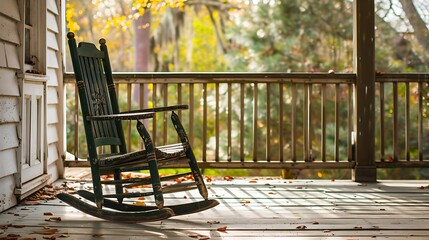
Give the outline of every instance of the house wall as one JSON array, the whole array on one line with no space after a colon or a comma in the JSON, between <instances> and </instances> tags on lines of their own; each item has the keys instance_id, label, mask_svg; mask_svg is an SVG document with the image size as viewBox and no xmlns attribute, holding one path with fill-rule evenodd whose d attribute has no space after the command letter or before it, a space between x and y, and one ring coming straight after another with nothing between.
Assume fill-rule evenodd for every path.
<instances>
[{"instance_id":1,"label":"house wall","mask_svg":"<svg viewBox=\"0 0 429 240\"><path fill-rule=\"evenodd\" d=\"M20 109L21 93L18 74L23 72L22 67L21 41L20 24L21 18L19 8L19 0L2 0L0 11L0 129L0 211L3 211L17 204L17 199L15 195L16 178L20 168L20 162L18 158L21 147L20 133L21 121ZM61 156L63 151L62 131L63 127L62 122L62 87L61 34L61 22L60 18L61 0L47 0L41 5L46 7L46 30L42 30L42 41L46 41L46 52L46 59L42 59L46 64L46 74L48 78L46 85L46 147L45 152L46 160L45 173L50 176L48 183L55 181L62 172Z\"/></svg>"}]
</instances>

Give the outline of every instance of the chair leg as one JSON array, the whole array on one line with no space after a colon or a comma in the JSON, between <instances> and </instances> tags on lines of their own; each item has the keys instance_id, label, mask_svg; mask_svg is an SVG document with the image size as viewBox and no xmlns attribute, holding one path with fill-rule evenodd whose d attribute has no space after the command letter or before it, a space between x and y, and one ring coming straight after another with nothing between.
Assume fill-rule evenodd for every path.
<instances>
[{"instance_id":1,"label":"chair leg","mask_svg":"<svg viewBox=\"0 0 429 240\"><path fill-rule=\"evenodd\" d=\"M101 209L103 205L103 195L102 188L101 184L100 173L96 159L89 159L89 161L92 161L91 172L92 179L93 185L93 189L95 197L95 201L94 201L98 209Z\"/></svg>"},{"instance_id":2,"label":"chair leg","mask_svg":"<svg viewBox=\"0 0 429 240\"><path fill-rule=\"evenodd\" d=\"M139 121L137 121L137 129L144 143L147 153L149 168L150 176L152 184L153 191L156 205L160 209L164 207L164 201L163 197L162 190L158 168L155 155L154 150L153 144L150 136L143 123Z\"/></svg>"},{"instance_id":3,"label":"chair leg","mask_svg":"<svg viewBox=\"0 0 429 240\"><path fill-rule=\"evenodd\" d=\"M186 154L189 160L189 165L196 183L197 183L198 189L202 197L206 200L208 199L208 192L204 182L204 180L201 173L191 146L189 145ZM189 144L189 139L188 138L186 132L183 127L178 116L175 112L172 112L171 119L174 126L182 143Z\"/></svg>"},{"instance_id":4,"label":"chair leg","mask_svg":"<svg viewBox=\"0 0 429 240\"><path fill-rule=\"evenodd\" d=\"M115 186L116 194L123 194L123 191L122 184L116 184ZM114 171L114 179L116 180L120 180L121 178L121 173L118 169ZM124 198L122 197L118 197L117 199L119 203L122 203Z\"/></svg>"}]
</instances>

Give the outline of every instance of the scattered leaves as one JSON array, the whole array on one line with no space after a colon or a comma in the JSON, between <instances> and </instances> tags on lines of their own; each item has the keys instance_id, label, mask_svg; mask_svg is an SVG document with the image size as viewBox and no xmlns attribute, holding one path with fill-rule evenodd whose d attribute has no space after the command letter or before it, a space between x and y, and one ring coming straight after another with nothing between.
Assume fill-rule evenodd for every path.
<instances>
[{"instance_id":1,"label":"scattered leaves","mask_svg":"<svg viewBox=\"0 0 429 240\"><path fill-rule=\"evenodd\" d=\"M134 205L139 206L146 206L146 203L143 201L136 201L132 204Z\"/></svg>"},{"instance_id":2,"label":"scattered leaves","mask_svg":"<svg viewBox=\"0 0 429 240\"><path fill-rule=\"evenodd\" d=\"M224 176L224 180L228 181L232 181L234 178L235 177L229 176Z\"/></svg>"},{"instance_id":3,"label":"scattered leaves","mask_svg":"<svg viewBox=\"0 0 429 240\"><path fill-rule=\"evenodd\" d=\"M207 223L212 224L220 224L220 221L207 221Z\"/></svg>"},{"instance_id":4,"label":"scattered leaves","mask_svg":"<svg viewBox=\"0 0 429 240\"><path fill-rule=\"evenodd\" d=\"M45 229L41 230L35 231L32 233L36 234L45 235L52 235L58 232L58 229Z\"/></svg>"},{"instance_id":5,"label":"scattered leaves","mask_svg":"<svg viewBox=\"0 0 429 240\"><path fill-rule=\"evenodd\" d=\"M223 227L217 228L217 231L224 232L226 232L227 228L227 226L225 226Z\"/></svg>"},{"instance_id":6,"label":"scattered leaves","mask_svg":"<svg viewBox=\"0 0 429 240\"><path fill-rule=\"evenodd\" d=\"M12 225L12 227L17 228L23 228L26 226L24 225Z\"/></svg>"},{"instance_id":7,"label":"scattered leaves","mask_svg":"<svg viewBox=\"0 0 429 240\"><path fill-rule=\"evenodd\" d=\"M50 218L44 220L46 221L57 222L61 221L61 217L52 217Z\"/></svg>"}]
</instances>

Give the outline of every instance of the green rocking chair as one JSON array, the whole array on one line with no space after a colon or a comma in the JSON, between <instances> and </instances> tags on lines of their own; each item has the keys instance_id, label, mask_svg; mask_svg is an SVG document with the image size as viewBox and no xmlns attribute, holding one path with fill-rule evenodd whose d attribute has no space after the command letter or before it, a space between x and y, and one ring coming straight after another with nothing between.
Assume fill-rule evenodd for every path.
<instances>
[{"instance_id":1,"label":"green rocking chair","mask_svg":"<svg viewBox=\"0 0 429 240\"><path fill-rule=\"evenodd\" d=\"M205 210L218 205L218 201L208 199L208 192L185 131L177 115L174 111L188 109L188 105L180 105L125 112L120 113L105 39L100 39L100 51L92 43L80 42L77 48L74 33L70 32L67 36L78 90L86 137L93 184L93 192L80 190L76 193L86 201L69 194L63 193L57 194L58 198L85 213L107 220L127 222L145 222L162 220L173 216L193 213ZM152 118L156 112L171 111L171 119L181 143L164 146L154 146L149 133L142 122L143 119ZM126 144L121 121L135 120L137 124L137 131L141 136L145 149L133 152L127 152ZM164 206L164 194L198 189L204 200L175 205ZM161 177L157 167L184 161L189 162L189 172ZM124 198L139 198L153 195L155 204L151 206L143 206L124 203ZM121 173L126 172L138 171L139 170L148 170L150 177L143 178L139 177L123 178ZM173 180L190 174L194 180L190 182L185 182L163 186L160 182ZM150 190L131 192L124 191L128 186L151 185ZM108 174L113 175L113 179L105 179L100 176ZM108 194L105 190L110 185L115 189ZM106 151L108 148L108 153L99 154Z\"/></svg>"}]
</instances>

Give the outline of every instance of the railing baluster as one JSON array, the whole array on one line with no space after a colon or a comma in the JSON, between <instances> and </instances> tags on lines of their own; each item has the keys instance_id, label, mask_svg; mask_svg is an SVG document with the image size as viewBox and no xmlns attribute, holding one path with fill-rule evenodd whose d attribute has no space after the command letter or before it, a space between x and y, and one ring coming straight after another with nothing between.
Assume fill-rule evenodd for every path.
<instances>
[{"instance_id":1,"label":"railing baluster","mask_svg":"<svg viewBox=\"0 0 429 240\"><path fill-rule=\"evenodd\" d=\"M296 135L297 137L296 130L296 94L297 96L296 89L296 84L294 83L291 84L292 92L292 96L291 109L292 107L291 116L292 119L291 124L291 140L292 144L291 145L292 157L292 161L295 162L296 162Z\"/></svg>"},{"instance_id":2,"label":"railing baluster","mask_svg":"<svg viewBox=\"0 0 429 240\"><path fill-rule=\"evenodd\" d=\"M284 107L283 88L283 84L281 81L279 84L279 126L279 160L280 162L284 162L283 149L284 145L283 128L283 123Z\"/></svg>"},{"instance_id":3,"label":"railing baluster","mask_svg":"<svg viewBox=\"0 0 429 240\"><path fill-rule=\"evenodd\" d=\"M337 163L339 160L339 140L340 118L339 114L340 94L340 86L339 84L335 84L335 127L334 146L334 159Z\"/></svg>"},{"instance_id":4,"label":"railing baluster","mask_svg":"<svg viewBox=\"0 0 429 240\"><path fill-rule=\"evenodd\" d=\"M240 161L243 162L244 162L244 90L245 86L244 83L240 83Z\"/></svg>"},{"instance_id":5,"label":"railing baluster","mask_svg":"<svg viewBox=\"0 0 429 240\"><path fill-rule=\"evenodd\" d=\"M258 121L258 83L254 83L253 100L253 161L256 162L257 162L258 140L257 125Z\"/></svg>"},{"instance_id":6,"label":"railing baluster","mask_svg":"<svg viewBox=\"0 0 429 240\"><path fill-rule=\"evenodd\" d=\"M203 85L203 122L202 149L202 158L203 162L207 161L207 155L206 157L207 149L207 85L205 82Z\"/></svg>"},{"instance_id":7,"label":"railing baluster","mask_svg":"<svg viewBox=\"0 0 429 240\"><path fill-rule=\"evenodd\" d=\"M393 85L393 157L392 161L397 161L398 159L398 130L399 132L398 123L398 89L397 82L394 82Z\"/></svg>"},{"instance_id":8,"label":"railing baluster","mask_svg":"<svg viewBox=\"0 0 429 240\"><path fill-rule=\"evenodd\" d=\"M270 144L271 136L271 129L270 125L271 117L271 109L270 105L271 101L270 97L271 93L270 87L270 83L267 83L266 86L266 158L267 162L270 162L271 160L271 148Z\"/></svg>"},{"instance_id":9,"label":"railing baluster","mask_svg":"<svg viewBox=\"0 0 429 240\"><path fill-rule=\"evenodd\" d=\"M310 162L310 154L309 135L309 119L310 121L309 112L309 104L310 106L309 99L309 84L305 84L304 86L304 90L303 109L303 128L304 148L304 161L308 162L309 160Z\"/></svg>"},{"instance_id":10,"label":"railing baluster","mask_svg":"<svg viewBox=\"0 0 429 240\"><path fill-rule=\"evenodd\" d=\"M128 83L127 86L127 111L129 111L131 110L132 96L132 87L131 83ZM127 148L128 152L131 152L131 146L132 148L131 139L131 120L127 121Z\"/></svg>"},{"instance_id":11,"label":"railing baluster","mask_svg":"<svg viewBox=\"0 0 429 240\"><path fill-rule=\"evenodd\" d=\"M384 141L385 141L384 137L385 133L384 128L384 89L384 83L380 83L379 85L380 91L380 101L379 99L380 107L380 149L381 161L385 161L385 154L384 149L385 145Z\"/></svg>"},{"instance_id":12,"label":"railing baluster","mask_svg":"<svg viewBox=\"0 0 429 240\"><path fill-rule=\"evenodd\" d=\"M423 161L423 83L419 81L418 86L418 131L418 145L419 161Z\"/></svg>"},{"instance_id":13,"label":"railing baluster","mask_svg":"<svg viewBox=\"0 0 429 240\"><path fill-rule=\"evenodd\" d=\"M164 111L163 114L163 145L169 144L168 143L168 137L167 133L168 127L168 112ZM164 83L166 84L163 84L163 106L167 106L169 105L168 100L168 83Z\"/></svg>"},{"instance_id":14,"label":"railing baluster","mask_svg":"<svg viewBox=\"0 0 429 240\"><path fill-rule=\"evenodd\" d=\"M157 120L157 114L154 114L152 122L152 138L153 144L157 145L157 124L156 126ZM154 109L157 105L156 103L157 101L157 84L155 83L153 83L153 86L152 91L153 89L152 96L153 107Z\"/></svg>"},{"instance_id":15,"label":"railing baluster","mask_svg":"<svg viewBox=\"0 0 429 240\"><path fill-rule=\"evenodd\" d=\"M409 82L405 83L405 102L406 100L405 106L406 110L405 125L405 144L406 160L409 161L410 161L410 93Z\"/></svg>"},{"instance_id":16,"label":"railing baluster","mask_svg":"<svg viewBox=\"0 0 429 240\"><path fill-rule=\"evenodd\" d=\"M232 129L232 85L229 81L228 86L228 124L228 140L227 147L227 160L230 162L232 159L232 133L231 135Z\"/></svg>"},{"instance_id":17,"label":"railing baluster","mask_svg":"<svg viewBox=\"0 0 429 240\"><path fill-rule=\"evenodd\" d=\"M75 99L74 103L75 103L74 109L76 116L75 114L74 123L74 146L75 153L74 151L75 159L76 160L80 159L79 158L79 117L79 101L78 92L78 88L75 84Z\"/></svg>"},{"instance_id":18,"label":"railing baluster","mask_svg":"<svg viewBox=\"0 0 429 240\"><path fill-rule=\"evenodd\" d=\"M220 133L219 120L219 83L216 83L215 86L215 97L216 101L215 106L215 161L218 162L219 162L219 137Z\"/></svg>"},{"instance_id":19,"label":"railing baluster","mask_svg":"<svg viewBox=\"0 0 429 240\"><path fill-rule=\"evenodd\" d=\"M145 94L145 85L144 83L140 83L139 86L139 108L141 109L145 109L147 105L147 101L145 99L146 95ZM144 145L143 141L140 141L140 148L144 149Z\"/></svg>"},{"instance_id":20,"label":"railing baluster","mask_svg":"<svg viewBox=\"0 0 429 240\"><path fill-rule=\"evenodd\" d=\"M353 86L352 84L348 84L348 105L347 109L348 119L348 132L347 136L348 156L348 161L350 161L354 160L354 148L355 140L353 125Z\"/></svg>"},{"instance_id":21,"label":"railing baluster","mask_svg":"<svg viewBox=\"0 0 429 240\"><path fill-rule=\"evenodd\" d=\"M326 101L326 84L322 84L321 87L321 159L324 163L326 160L326 105L325 107Z\"/></svg>"},{"instance_id":22,"label":"railing baluster","mask_svg":"<svg viewBox=\"0 0 429 240\"><path fill-rule=\"evenodd\" d=\"M193 145L194 141L194 113L195 109L194 100L194 83L190 83L189 86L189 92L190 90L189 97L189 107L190 105L189 114L189 139L191 146Z\"/></svg>"}]
</instances>

